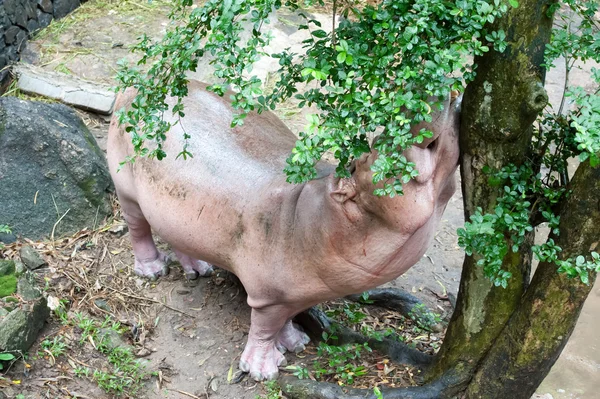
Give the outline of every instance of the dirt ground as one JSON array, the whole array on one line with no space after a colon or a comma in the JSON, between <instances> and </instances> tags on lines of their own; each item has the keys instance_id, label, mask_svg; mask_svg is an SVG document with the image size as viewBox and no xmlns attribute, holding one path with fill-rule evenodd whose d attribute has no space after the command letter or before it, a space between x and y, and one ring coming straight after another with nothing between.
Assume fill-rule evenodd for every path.
<instances>
[{"instance_id":1,"label":"dirt ground","mask_svg":"<svg viewBox=\"0 0 600 399\"><path fill-rule=\"evenodd\" d=\"M225 276L220 274L193 282L186 281L179 267L173 267L171 274L155 283L147 282L131 274L133 259L127 234L117 231L122 223L117 206L115 217L100 231L84 232L56 243L35 244L49 262L49 267L39 271L39 279L45 281L48 294L59 299L71 298L71 317L77 312L84 312L97 320L109 315L126 327L123 341L133 346L139 357L148 360L148 369L154 371L135 398L254 398L266 388L247 379L237 384L229 384L247 336L250 310L239 287ZM116 2L90 0L67 18L55 22L28 45L27 61L51 70L71 74L99 83L113 85L118 59L136 60L128 48L142 32L157 38L164 33L167 23L165 2L155 0L151 3L128 1ZM26 361L16 363L10 371L10 378L22 382L4 389L10 398L20 393L27 398L65 397L111 398L89 378L77 378L72 370L86 364L94 368L107 368L106 362L93 342L77 343L83 334L77 326L61 324L55 316L42 333ZM448 300L438 299L457 293L463 254L457 244L456 229L463 224L462 196L458 192L450 201L432 245L422 260L405 274L389 284L415 294L445 319L452 310ZM565 352L540 390L540 394L552 394L554 398L595 398L600 388L600 348L597 334L593 333L599 322L592 316L599 310L600 288L596 286L582 314L582 319ZM272 48L299 47L304 36L293 28L295 16L281 15L271 25L275 38ZM106 149L107 119L82 112L83 117L102 149ZM278 109L279 115L295 133L305 125L305 115L291 103ZM63 336L69 347L67 354L53 359L40 346L42 340ZM554 103L561 92L562 78L559 72L548 77L551 97ZM289 364L306 364L316 350L312 346L300 355L287 355ZM260 62L254 72L264 78L277 67L273 62ZM409 321L406 332L408 339L423 346L431 345L431 339L411 335ZM209 65L203 64L193 77L206 81L211 81ZM372 367L371 381L382 382L386 377L376 367ZM574 72L572 79L586 82L586 71ZM7 249L7 255L14 256L17 246ZM328 16L315 13L315 18L328 21ZM442 336L432 335L439 342ZM373 366L382 359L373 359Z\"/></svg>"}]
</instances>

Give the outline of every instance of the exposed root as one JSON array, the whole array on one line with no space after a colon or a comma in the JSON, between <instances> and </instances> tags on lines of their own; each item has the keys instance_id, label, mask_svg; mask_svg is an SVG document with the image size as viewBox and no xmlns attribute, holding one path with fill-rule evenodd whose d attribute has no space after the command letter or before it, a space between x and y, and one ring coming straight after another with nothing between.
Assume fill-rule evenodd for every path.
<instances>
[{"instance_id":1,"label":"exposed root","mask_svg":"<svg viewBox=\"0 0 600 399\"><path fill-rule=\"evenodd\" d=\"M352 343L362 344L366 342L371 348L376 350L382 354L388 356L393 362L407 365L425 367L431 363L432 357L408 346L400 342L385 338L380 341L372 338L368 338L340 324L334 322L328 318L324 312L317 308L313 307L295 317L295 320L302 325L307 333L316 340L320 340L323 332L326 332L330 334L334 332L337 337L334 341L336 345L342 345Z\"/></svg>"},{"instance_id":2,"label":"exposed root","mask_svg":"<svg viewBox=\"0 0 600 399\"><path fill-rule=\"evenodd\" d=\"M396 311L405 316L410 317L410 313L413 308L418 305L425 306L418 298L402 290L395 288L378 288L367 291L369 301L374 305ZM348 296L345 298L355 302L361 302L361 294L357 294Z\"/></svg>"},{"instance_id":3,"label":"exposed root","mask_svg":"<svg viewBox=\"0 0 600 399\"><path fill-rule=\"evenodd\" d=\"M342 387L334 384L314 381L310 380L299 380L294 377L284 376L279 379L280 385L283 392L289 399L377 399L377 396L372 389L362 389ZM447 379L440 379L426 385L413 387L391 388L381 388L381 393L384 399L442 399L451 397L453 394L451 387L455 385L455 381L451 381Z\"/></svg>"}]
</instances>

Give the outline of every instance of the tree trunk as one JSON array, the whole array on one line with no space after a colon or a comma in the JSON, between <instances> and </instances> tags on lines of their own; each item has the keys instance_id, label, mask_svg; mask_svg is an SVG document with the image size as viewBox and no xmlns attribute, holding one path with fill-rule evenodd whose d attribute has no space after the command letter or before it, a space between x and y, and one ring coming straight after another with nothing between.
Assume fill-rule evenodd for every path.
<instances>
[{"instance_id":1,"label":"tree trunk","mask_svg":"<svg viewBox=\"0 0 600 399\"><path fill-rule=\"evenodd\" d=\"M488 185L488 177L481 169L486 166L498 169L508 164L520 165L525 161L532 134L532 124L547 102L547 96L543 88L544 70L541 66L545 47L550 38L552 19L547 16L547 9L551 2L542 0L521 0L519 8L510 10L497 24L496 28L506 31L508 47L503 54L493 51L476 59L477 77L467 88L463 101L460 138L462 186L466 221L479 206L486 212L492 212L496 204L499 188ZM532 234L515 254L509 251L503 262L503 269L513 273L507 288L495 287L483 274L482 268L476 265L476 257L465 257L456 309L451 320L444 344L426 378L431 381L451 372L462 383L454 390L459 391L465 386L519 304L528 283L530 271ZM507 237L508 249L513 246Z\"/></svg>"},{"instance_id":2,"label":"tree trunk","mask_svg":"<svg viewBox=\"0 0 600 399\"><path fill-rule=\"evenodd\" d=\"M520 306L504 329L475 375L468 388L466 398L530 398L545 377L563 349L575 326L584 302L593 286L595 275L590 279L590 285L583 284L579 279L569 279L563 274L558 274L556 264L540 263L529 288ZM571 194L564 204L560 217L560 237L553 237L557 245L562 248L561 259L574 258L597 248L600 240L600 168L592 168L587 161L579 167L571 183Z\"/></svg>"}]
</instances>

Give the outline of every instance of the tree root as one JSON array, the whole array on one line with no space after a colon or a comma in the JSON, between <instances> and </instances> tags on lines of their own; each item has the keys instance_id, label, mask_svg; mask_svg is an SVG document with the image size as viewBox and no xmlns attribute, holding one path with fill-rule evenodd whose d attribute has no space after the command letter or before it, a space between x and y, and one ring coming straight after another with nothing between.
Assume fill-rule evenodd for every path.
<instances>
[{"instance_id":1,"label":"tree root","mask_svg":"<svg viewBox=\"0 0 600 399\"><path fill-rule=\"evenodd\" d=\"M395 288L378 288L367 291L369 304L376 306L396 311L407 317L412 318L411 313L416 306L422 307L422 309L430 313L434 313L429 307L416 297L406 292L406 291ZM362 294L348 295L345 298L351 301L358 302L362 302ZM440 332L444 331L444 326L439 323L431 326L431 330L435 332Z\"/></svg>"},{"instance_id":2,"label":"tree root","mask_svg":"<svg viewBox=\"0 0 600 399\"><path fill-rule=\"evenodd\" d=\"M376 306L381 307L400 312L403 315L408 317L412 309L417 305L426 306L416 297L402 290L395 288L378 288L367 291L369 302ZM356 302L361 302L362 294L351 295L345 297L347 299Z\"/></svg>"},{"instance_id":3,"label":"tree root","mask_svg":"<svg viewBox=\"0 0 600 399\"><path fill-rule=\"evenodd\" d=\"M432 362L432 356L425 354L402 343L390 339L384 338L380 341L373 338L369 338L329 319L324 312L317 308L313 307L295 317L296 321L303 326L308 334L314 339L321 340L323 332L337 336L337 340L333 340L336 345L342 345L352 343L362 344L366 342L370 347L387 356L395 363L403 364L420 367L426 367Z\"/></svg>"},{"instance_id":4,"label":"tree root","mask_svg":"<svg viewBox=\"0 0 600 399\"><path fill-rule=\"evenodd\" d=\"M294 377L288 376L279 377L279 384L284 394L291 399L378 399L372 389L362 389L342 387L334 384L309 380L300 380ZM422 386L395 388L382 388L381 391L384 399L440 399L449 398L456 394L458 385L463 387L464 383L459 382L457 378L453 377L445 377Z\"/></svg>"}]
</instances>

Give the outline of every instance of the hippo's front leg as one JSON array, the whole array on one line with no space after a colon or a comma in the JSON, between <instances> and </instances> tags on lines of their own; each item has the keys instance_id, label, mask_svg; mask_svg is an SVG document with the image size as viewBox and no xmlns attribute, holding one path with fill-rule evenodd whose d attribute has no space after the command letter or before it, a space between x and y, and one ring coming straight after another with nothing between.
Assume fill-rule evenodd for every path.
<instances>
[{"instance_id":1,"label":"hippo's front leg","mask_svg":"<svg viewBox=\"0 0 600 399\"><path fill-rule=\"evenodd\" d=\"M286 359L277 347L278 342L279 333L286 324L290 310L281 305L272 305L261 308L253 308L251 316L251 325L247 343L240 360L239 369L245 372L249 372L251 377L256 381L271 380L276 378L278 374L278 367L286 364Z\"/></svg>"}]
</instances>

